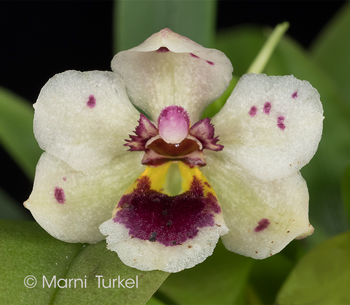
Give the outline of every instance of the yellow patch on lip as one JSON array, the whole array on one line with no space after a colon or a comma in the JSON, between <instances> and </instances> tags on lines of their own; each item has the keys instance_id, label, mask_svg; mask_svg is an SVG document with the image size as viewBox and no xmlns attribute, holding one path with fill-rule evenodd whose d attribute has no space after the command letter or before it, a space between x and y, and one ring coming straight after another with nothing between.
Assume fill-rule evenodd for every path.
<instances>
[{"instance_id":1,"label":"yellow patch on lip","mask_svg":"<svg viewBox=\"0 0 350 305\"><path fill-rule=\"evenodd\" d=\"M150 184L149 189L158 193L174 197L182 194L186 192L193 192L193 182L194 180L198 181L204 198L208 198L210 196L217 198L216 193L200 170L196 167L191 168L181 161L176 161L172 162L168 162L160 166L152 167L147 166L144 172L131 184L123 195L124 196L134 193L138 189L140 189L140 181L145 181L145 177ZM113 216L115 216L122 207L118 204L113 211Z\"/></svg>"},{"instance_id":2,"label":"yellow patch on lip","mask_svg":"<svg viewBox=\"0 0 350 305\"><path fill-rule=\"evenodd\" d=\"M174 161L172 162L168 162L160 166L155 167L151 167L147 166L144 172L135 180L133 184L129 186L123 195L129 194L133 192L137 186L139 179L146 175L150 179L151 183L151 189L158 192L173 196L178 195L189 190L194 176L195 177L202 182L205 194L209 192L216 195L213 189L206 178L202 173L197 167L190 168L189 166L182 162L178 161ZM178 184L181 183L181 191L174 195L173 187L174 189L174 184Z\"/></svg>"}]
</instances>

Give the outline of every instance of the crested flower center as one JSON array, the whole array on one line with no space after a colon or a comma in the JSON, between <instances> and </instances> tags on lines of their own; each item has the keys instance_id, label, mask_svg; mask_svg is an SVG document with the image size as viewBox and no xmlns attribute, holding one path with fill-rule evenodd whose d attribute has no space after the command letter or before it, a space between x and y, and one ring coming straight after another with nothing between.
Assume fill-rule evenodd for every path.
<instances>
[{"instance_id":1,"label":"crested flower center","mask_svg":"<svg viewBox=\"0 0 350 305\"><path fill-rule=\"evenodd\" d=\"M136 128L135 135L130 135L131 140L126 140L128 143L124 145L129 147L129 151L146 151L141 164L152 166L159 166L170 161L181 161L191 167L196 166L205 166L206 164L203 153L203 149L208 149L216 151L221 151L224 146L217 144L219 138L214 136L214 128L209 118L201 120L191 126L188 113L183 107L171 105L162 110L158 118L158 128L148 119L142 113L140 116L139 124Z\"/></svg>"}]
</instances>

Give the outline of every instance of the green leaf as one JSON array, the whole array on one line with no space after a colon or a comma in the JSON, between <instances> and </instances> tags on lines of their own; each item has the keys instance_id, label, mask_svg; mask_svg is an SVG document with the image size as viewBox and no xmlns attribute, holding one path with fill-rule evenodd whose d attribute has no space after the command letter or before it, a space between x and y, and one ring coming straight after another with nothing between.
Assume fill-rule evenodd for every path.
<instances>
[{"instance_id":1,"label":"green leaf","mask_svg":"<svg viewBox=\"0 0 350 305\"><path fill-rule=\"evenodd\" d=\"M325 305L334 304L350 304L350 295L349 291L350 283L350 231L342 234L324 242L308 253L298 264L287 279L277 297L277 303L281 305L287 305L298 304L296 305L311 304Z\"/></svg>"},{"instance_id":2,"label":"green leaf","mask_svg":"<svg viewBox=\"0 0 350 305\"><path fill-rule=\"evenodd\" d=\"M37 162L42 152L37 143L34 137L33 130L33 110L29 103L18 96L0 87L0 139L1 143L22 169L29 179L33 180Z\"/></svg>"},{"instance_id":3,"label":"green leaf","mask_svg":"<svg viewBox=\"0 0 350 305\"><path fill-rule=\"evenodd\" d=\"M285 256L280 253L266 259L260 260L255 262L250 275L249 280L250 286L261 300L263 304L273 304L277 293L281 286L283 282L286 278L292 269L294 265L292 261Z\"/></svg>"},{"instance_id":4,"label":"green leaf","mask_svg":"<svg viewBox=\"0 0 350 305\"><path fill-rule=\"evenodd\" d=\"M19 204L12 198L1 188L0 189L0 219L4 219L23 220L31 220L30 216L28 215L23 207L21 208Z\"/></svg>"},{"instance_id":5,"label":"green leaf","mask_svg":"<svg viewBox=\"0 0 350 305\"><path fill-rule=\"evenodd\" d=\"M55 239L48 234L35 222L0 221L0 259L1 263L0 270L0 304L118 304L145 304L169 274L158 271L144 272L125 266L119 259L116 253L107 250L105 241L90 245L65 243ZM25 288L24 281L27 276L34 276L38 282L34 288ZM29 285L33 284L33 278L28 280ZM109 286L111 282L111 288L104 288Z\"/></svg>"},{"instance_id":6,"label":"green leaf","mask_svg":"<svg viewBox=\"0 0 350 305\"><path fill-rule=\"evenodd\" d=\"M116 52L134 47L140 44L148 37L164 28L169 28L173 31L185 36L204 46L208 47L212 46L215 32L216 3L214 0L192 1L175 1L171 0L165 1L137 1L121 0L116 2L114 16L114 51Z\"/></svg>"},{"instance_id":7,"label":"green leaf","mask_svg":"<svg viewBox=\"0 0 350 305\"><path fill-rule=\"evenodd\" d=\"M145 304L148 305L167 305L158 299L154 297L153 297Z\"/></svg>"},{"instance_id":8,"label":"green leaf","mask_svg":"<svg viewBox=\"0 0 350 305\"><path fill-rule=\"evenodd\" d=\"M350 165L349 165L344 172L343 178L342 181L342 192L344 204L346 208L348 219L350 222Z\"/></svg>"},{"instance_id":9,"label":"green leaf","mask_svg":"<svg viewBox=\"0 0 350 305\"><path fill-rule=\"evenodd\" d=\"M350 41L349 37L350 21L350 3L346 3L343 7L322 32L312 46L313 57L318 63L332 78L333 83L339 88L346 99L346 102L350 105L348 97L350 94L349 78L350 64Z\"/></svg>"},{"instance_id":10,"label":"green leaf","mask_svg":"<svg viewBox=\"0 0 350 305\"><path fill-rule=\"evenodd\" d=\"M236 304L244 292L246 285L248 276L254 261L253 259L238 255L227 250L220 241L216 247L213 255L208 258L202 263L193 268L185 270L179 273L171 274L161 287L160 291L169 297L176 304L184 304L188 305L193 304L218 304L222 305L227 304Z\"/></svg>"}]
</instances>

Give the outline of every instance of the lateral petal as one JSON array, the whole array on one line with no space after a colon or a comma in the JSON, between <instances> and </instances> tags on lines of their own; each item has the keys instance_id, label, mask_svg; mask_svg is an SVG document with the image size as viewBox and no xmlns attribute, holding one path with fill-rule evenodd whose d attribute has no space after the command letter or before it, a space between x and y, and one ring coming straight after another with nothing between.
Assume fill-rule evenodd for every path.
<instances>
[{"instance_id":1,"label":"lateral petal","mask_svg":"<svg viewBox=\"0 0 350 305\"><path fill-rule=\"evenodd\" d=\"M228 250L257 259L263 259L279 252L290 242L294 239L300 239L313 233L313 228L308 221L308 209L309 197L306 183L298 171L288 177L270 182L264 182L246 173L246 171L224 159L218 158L213 152L209 152L206 157L208 164L202 169L217 192L223 212L225 222L230 232L221 238Z\"/></svg>"},{"instance_id":2,"label":"lateral petal","mask_svg":"<svg viewBox=\"0 0 350 305\"><path fill-rule=\"evenodd\" d=\"M127 148L123 146L127 137L135 127L139 118L139 113L129 101L122 81L119 76L111 72L93 71L89 72L67 71L52 77L42 89L37 101L34 105L35 110L34 123L34 133L39 144L42 149L66 162L77 171L83 171L108 163L115 157L127 153Z\"/></svg>"},{"instance_id":3,"label":"lateral petal","mask_svg":"<svg viewBox=\"0 0 350 305\"><path fill-rule=\"evenodd\" d=\"M270 181L288 176L299 171L304 165L308 163L315 153L321 138L323 122L323 111L318 92L306 81L301 81L292 76L268 76L260 74L247 74L241 78L225 105L213 119L216 134L220 136L220 142L225 148L222 153L222 157L241 166L252 175L264 181Z\"/></svg>"},{"instance_id":4,"label":"lateral petal","mask_svg":"<svg viewBox=\"0 0 350 305\"><path fill-rule=\"evenodd\" d=\"M36 221L50 234L54 237L66 242L71 242L94 243L104 239L104 237L99 230L99 225L111 217L114 207L126 189L145 168L140 164L141 152L134 152L114 159L106 165L87 172L82 172L76 171L63 161L47 153L42 155L37 166L33 190L29 198L24 204L31 212Z\"/></svg>"}]
</instances>

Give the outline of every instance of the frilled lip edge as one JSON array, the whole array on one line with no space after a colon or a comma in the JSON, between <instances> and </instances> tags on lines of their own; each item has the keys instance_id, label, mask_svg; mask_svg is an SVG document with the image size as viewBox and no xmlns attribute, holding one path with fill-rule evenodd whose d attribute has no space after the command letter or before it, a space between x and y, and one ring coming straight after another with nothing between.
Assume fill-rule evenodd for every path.
<instances>
[{"instance_id":1,"label":"frilled lip edge","mask_svg":"<svg viewBox=\"0 0 350 305\"><path fill-rule=\"evenodd\" d=\"M168 143L159 135L159 131L151 121L144 115L140 113L140 118L139 123L134 132L137 135L130 135L130 139L124 140L129 143L123 145L129 147L129 151L145 151L145 154L142 160L142 164L152 166L158 166L170 161L182 161L190 167L196 166L200 167L206 165L203 153L203 149L206 149L216 151L221 151L224 147L223 145L217 144L219 137L214 135L214 127L211 123L210 119L206 118L199 121L190 128L185 138L179 143ZM169 106L173 107L184 108L177 106Z\"/></svg>"},{"instance_id":2,"label":"frilled lip edge","mask_svg":"<svg viewBox=\"0 0 350 305\"><path fill-rule=\"evenodd\" d=\"M148 167L144 173L134 183L123 196L119 202L113 214L113 218L104 223L100 227L101 233L107 236L108 249L117 252L121 260L127 265L145 271L158 269L169 272L178 272L186 268L190 268L203 261L212 254L218 240L223 235L229 233L222 216L222 212L214 191L198 168L189 169L187 165L179 163L180 170L191 171L184 179L189 183L189 189L178 195L171 196L161 192L165 189L157 190L156 183L153 183L154 173L162 171L165 167L169 168L169 164L154 168Z\"/></svg>"}]
</instances>

